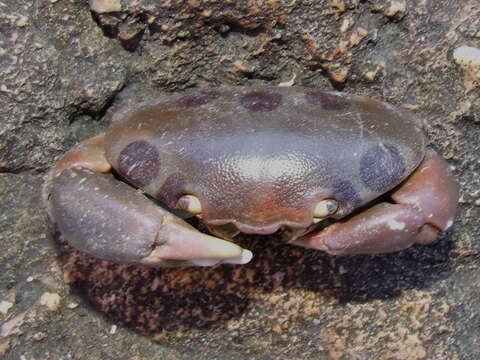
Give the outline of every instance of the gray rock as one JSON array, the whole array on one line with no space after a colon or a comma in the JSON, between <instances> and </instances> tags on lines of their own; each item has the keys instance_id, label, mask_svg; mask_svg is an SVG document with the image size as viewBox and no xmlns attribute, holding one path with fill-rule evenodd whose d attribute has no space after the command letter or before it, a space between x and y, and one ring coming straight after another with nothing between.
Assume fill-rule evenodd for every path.
<instances>
[{"instance_id":1,"label":"gray rock","mask_svg":"<svg viewBox=\"0 0 480 360\"><path fill-rule=\"evenodd\" d=\"M1 9L0 76L0 270L0 354L5 358L88 359L207 359L282 358L297 359L476 359L480 357L480 247L479 206L474 206L480 195L480 118L478 80L468 65L458 63L453 54L461 45L480 49L478 0L446 2L336 0L329 2L300 1L230 2L123 0L118 12L118 2L89 1L55 1L3 1ZM54 240L39 194L46 172L58 156L74 144L105 129L113 111L126 104L150 99L162 91L179 91L191 87L215 87L220 84L235 85L264 84L305 85L363 94L410 108L424 119L430 143L449 161L461 185L461 209L453 230L435 246L412 248L397 254L337 258L283 245L276 239L247 237L244 244L257 255L251 265L238 267L221 266L210 269L159 270L118 265L92 259L71 249L58 238Z\"/></svg>"}]
</instances>

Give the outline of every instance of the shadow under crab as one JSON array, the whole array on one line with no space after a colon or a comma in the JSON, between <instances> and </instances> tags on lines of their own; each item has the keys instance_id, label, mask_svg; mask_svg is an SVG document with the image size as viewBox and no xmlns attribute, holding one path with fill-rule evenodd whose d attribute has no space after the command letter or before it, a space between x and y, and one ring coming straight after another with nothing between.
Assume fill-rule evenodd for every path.
<instances>
[{"instance_id":1,"label":"shadow under crab","mask_svg":"<svg viewBox=\"0 0 480 360\"><path fill-rule=\"evenodd\" d=\"M396 298L406 289L425 289L450 273L450 243L447 235L439 244L429 247L414 246L399 253L392 254L333 257L323 253L287 245L274 236L250 236L242 239L242 244L252 249L257 255L250 263L242 266L219 265L207 268L155 268L143 266L123 265L97 259L73 249L56 233L61 250L66 280L91 304L115 323L120 324L158 340L167 339L176 339L168 345L183 347L187 344L194 346L203 329L216 330L241 338L251 332L263 333L274 327L280 318L288 319L290 326L297 327L321 318L325 312L333 311L343 304L371 302L377 299L386 300ZM233 325L238 330L232 335L229 330ZM219 347L226 346L216 338ZM284 328L283 333L287 334L292 330Z\"/></svg>"}]
</instances>

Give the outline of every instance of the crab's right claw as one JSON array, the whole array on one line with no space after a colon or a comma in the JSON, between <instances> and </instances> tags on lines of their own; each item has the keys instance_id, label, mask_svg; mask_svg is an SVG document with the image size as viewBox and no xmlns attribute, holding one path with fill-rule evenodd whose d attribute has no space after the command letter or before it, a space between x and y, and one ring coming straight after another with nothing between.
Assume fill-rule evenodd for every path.
<instances>
[{"instance_id":1,"label":"crab's right claw","mask_svg":"<svg viewBox=\"0 0 480 360\"><path fill-rule=\"evenodd\" d=\"M75 167L63 170L51 180L48 197L51 214L60 231L69 243L79 249L96 257L122 263L142 264L154 266L186 266L190 265L209 266L219 263L246 264L253 257L251 252L227 241L201 233L184 221L158 206L140 192L108 175L104 175L84 168Z\"/></svg>"},{"instance_id":2,"label":"crab's right claw","mask_svg":"<svg viewBox=\"0 0 480 360\"><path fill-rule=\"evenodd\" d=\"M439 233L446 230L452 226L458 206L459 188L445 160L434 151L428 150L423 161L410 177L394 190L391 196L396 204L380 203L349 218L337 222L328 226L321 231L310 233L294 241L295 245L321 250L336 255L370 254L392 252L402 250L416 243L423 244L430 244L436 241Z\"/></svg>"}]
</instances>

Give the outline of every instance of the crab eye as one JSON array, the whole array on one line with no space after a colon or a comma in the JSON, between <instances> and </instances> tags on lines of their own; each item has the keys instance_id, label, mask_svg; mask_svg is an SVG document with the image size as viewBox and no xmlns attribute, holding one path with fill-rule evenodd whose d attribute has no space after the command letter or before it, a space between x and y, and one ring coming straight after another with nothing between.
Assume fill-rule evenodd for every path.
<instances>
[{"instance_id":1,"label":"crab eye","mask_svg":"<svg viewBox=\"0 0 480 360\"><path fill-rule=\"evenodd\" d=\"M338 207L338 205L337 201L330 199L326 199L318 202L314 209L314 217L317 218L325 218L333 214L337 211Z\"/></svg>"},{"instance_id":2,"label":"crab eye","mask_svg":"<svg viewBox=\"0 0 480 360\"><path fill-rule=\"evenodd\" d=\"M192 195L184 195L178 200L177 204L177 208L188 212L195 215L200 214L202 211L202 207L200 202L198 198Z\"/></svg>"}]
</instances>

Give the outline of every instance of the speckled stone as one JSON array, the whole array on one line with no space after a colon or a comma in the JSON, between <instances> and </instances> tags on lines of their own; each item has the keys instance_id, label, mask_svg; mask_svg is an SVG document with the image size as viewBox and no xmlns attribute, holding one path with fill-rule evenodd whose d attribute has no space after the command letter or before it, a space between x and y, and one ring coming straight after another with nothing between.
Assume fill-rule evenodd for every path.
<instances>
[{"instance_id":1,"label":"speckled stone","mask_svg":"<svg viewBox=\"0 0 480 360\"><path fill-rule=\"evenodd\" d=\"M480 186L478 174L480 95L469 73L454 62L453 51L460 45L476 46L480 21L478 0L452 1L402 1L407 5L388 20L399 1L298 1L257 3L251 1L181 2L124 0L121 14L92 14L85 1L33 1L3 0L2 13L0 124L0 300L14 304L0 319L3 336L10 325L9 335L0 339L0 358L53 359L90 354L91 358L192 360L197 359L242 360L248 357L262 359L480 359L479 334L480 315L479 272L480 206L474 206ZM89 258L53 241L39 194L45 172L59 156L77 142L103 131L116 108L154 98L158 91L176 91L195 86L211 87L221 84L285 83L331 89L335 74L346 92L363 94L409 108L424 117L431 144L448 160L461 184L461 210L452 232L435 246L413 248L399 254L337 258L287 246L274 239L246 239L245 244L260 254L246 267L233 268L157 270L117 265ZM134 53L125 51L118 43L118 30L120 25L147 27ZM60 294L60 310L51 312L38 301L45 292Z\"/></svg>"}]
</instances>

